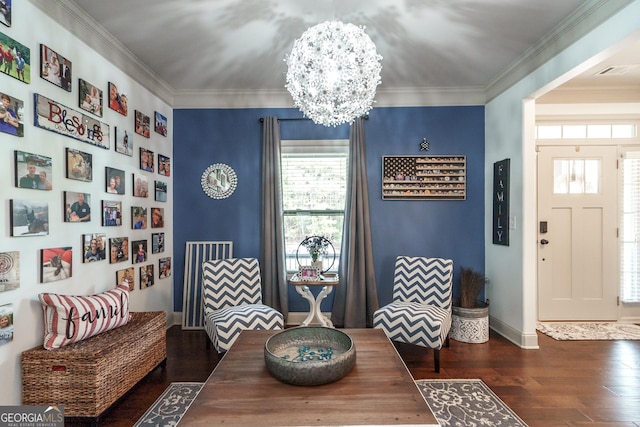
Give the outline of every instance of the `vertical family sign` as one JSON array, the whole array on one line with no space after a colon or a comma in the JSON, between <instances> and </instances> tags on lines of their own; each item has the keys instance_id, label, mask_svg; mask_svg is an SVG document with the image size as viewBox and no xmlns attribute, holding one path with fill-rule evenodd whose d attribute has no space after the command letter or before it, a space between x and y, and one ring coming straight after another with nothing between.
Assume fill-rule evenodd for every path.
<instances>
[{"instance_id":1,"label":"vertical family sign","mask_svg":"<svg viewBox=\"0 0 640 427\"><path fill-rule=\"evenodd\" d=\"M505 159L494 163L493 180L493 244L509 246L509 187L510 165L510 159Z\"/></svg>"}]
</instances>

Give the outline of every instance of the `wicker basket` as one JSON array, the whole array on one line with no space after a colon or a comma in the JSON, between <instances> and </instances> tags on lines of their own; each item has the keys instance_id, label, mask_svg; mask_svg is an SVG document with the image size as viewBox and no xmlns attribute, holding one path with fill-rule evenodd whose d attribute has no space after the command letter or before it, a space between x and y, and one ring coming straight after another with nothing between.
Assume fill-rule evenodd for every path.
<instances>
[{"instance_id":1,"label":"wicker basket","mask_svg":"<svg viewBox=\"0 0 640 427\"><path fill-rule=\"evenodd\" d=\"M64 407L65 417L86 417L97 418L147 374L160 364L166 361L166 318L164 312L132 312L132 318L127 325L102 333L91 338L59 349L47 350L41 346L23 352L21 357L22 369L22 404L39 406L60 405Z\"/></svg>"}]
</instances>

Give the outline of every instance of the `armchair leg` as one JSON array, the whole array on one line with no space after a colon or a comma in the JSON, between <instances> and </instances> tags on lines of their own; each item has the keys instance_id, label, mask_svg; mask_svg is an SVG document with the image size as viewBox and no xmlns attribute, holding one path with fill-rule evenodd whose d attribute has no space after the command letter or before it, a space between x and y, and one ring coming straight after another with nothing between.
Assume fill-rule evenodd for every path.
<instances>
[{"instance_id":1,"label":"armchair leg","mask_svg":"<svg viewBox=\"0 0 640 427\"><path fill-rule=\"evenodd\" d=\"M440 350L438 349L434 349L434 358L435 372L438 373L440 372Z\"/></svg>"},{"instance_id":2,"label":"armchair leg","mask_svg":"<svg viewBox=\"0 0 640 427\"><path fill-rule=\"evenodd\" d=\"M208 352L211 348L211 342L208 336L209 335L205 335L206 341L206 349Z\"/></svg>"},{"instance_id":3,"label":"armchair leg","mask_svg":"<svg viewBox=\"0 0 640 427\"><path fill-rule=\"evenodd\" d=\"M447 335L445 341L445 347L448 348L450 347L450 339L449 335Z\"/></svg>"}]
</instances>

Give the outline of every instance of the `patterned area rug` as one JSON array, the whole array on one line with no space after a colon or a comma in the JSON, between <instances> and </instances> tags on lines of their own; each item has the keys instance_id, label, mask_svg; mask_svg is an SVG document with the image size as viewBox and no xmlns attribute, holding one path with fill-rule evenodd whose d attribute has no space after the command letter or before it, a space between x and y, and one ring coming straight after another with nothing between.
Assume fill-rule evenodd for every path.
<instances>
[{"instance_id":1,"label":"patterned area rug","mask_svg":"<svg viewBox=\"0 0 640 427\"><path fill-rule=\"evenodd\" d=\"M455 380L417 380L416 384L421 391L434 415L442 427L490 426L511 427L528 427L481 379L457 379Z\"/></svg>"},{"instance_id":2,"label":"patterned area rug","mask_svg":"<svg viewBox=\"0 0 640 427\"><path fill-rule=\"evenodd\" d=\"M631 323L609 322L537 322L537 330L557 340L640 340L640 326Z\"/></svg>"},{"instance_id":3,"label":"patterned area rug","mask_svg":"<svg viewBox=\"0 0 640 427\"><path fill-rule=\"evenodd\" d=\"M203 386L203 383L185 383L178 382L171 383L163 393L136 423L133 427L146 426L176 426L191 404Z\"/></svg>"},{"instance_id":4,"label":"patterned area rug","mask_svg":"<svg viewBox=\"0 0 640 427\"><path fill-rule=\"evenodd\" d=\"M479 379L470 380L418 380L416 383L441 427L454 427L479 426L488 427L492 426L501 427L527 427L527 425ZM175 426L182 417L195 398L202 387L203 383L172 383L134 426Z\"/></svg>"}]
</instances>

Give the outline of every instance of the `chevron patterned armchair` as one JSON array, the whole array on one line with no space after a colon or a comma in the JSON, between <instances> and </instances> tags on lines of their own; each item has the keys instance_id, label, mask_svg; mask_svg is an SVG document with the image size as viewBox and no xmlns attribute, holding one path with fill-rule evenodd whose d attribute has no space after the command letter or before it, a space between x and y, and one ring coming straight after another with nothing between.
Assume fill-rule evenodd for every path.
<instances>
[{"instance_id":1,"label":"chevron patterned armchair","mask_svg":"<svg viewBox=\"0 0 640 427\"><path fill-rule=\"evenodd\" d=\"M280 312L262 303L262 295L260 271L258 260L254 258L232 258L226 259L205 261L202 265L203 276L202 291L202 297L204 309L204 326L210 340L206 340L209 349L211 340L219 353L229 350L242 330L267 329L275 330L284 328L284 317Z\"/></svg>"},{"instance_id":2,"label":"chevron patterned armchair","mask_svg":"<svg viewBox=\"0 0 640 427\"><path fill-rule=\"evenodd\" d=\"M393 301L375 311L373 318L373 327L383 329L391 340L433 348L435 371L440 372L440 360L439 351L444 345L448 346L449 341L448 336L451 325L451 316L452 306L451 302L453 263L451 259L400 256L396 258L393 291Z\"/></svg>"}]
</instances>

